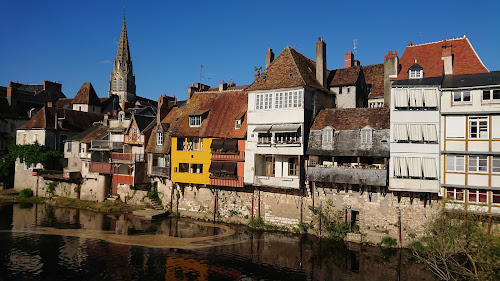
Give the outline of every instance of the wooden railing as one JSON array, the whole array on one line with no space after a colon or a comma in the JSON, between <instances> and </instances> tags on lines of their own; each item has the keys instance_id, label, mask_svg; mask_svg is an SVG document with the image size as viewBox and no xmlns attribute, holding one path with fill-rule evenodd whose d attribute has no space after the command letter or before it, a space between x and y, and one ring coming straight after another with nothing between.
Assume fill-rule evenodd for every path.
<instances>
[{"instance_id":1,"label":"wooden railing","mask_svg":"<svg viewBox=\"0 0 500 281\"><path fill-rule=\"evenodd\" d=\"M118 161L137 162L144 162L145 160L144 154L126 153L112 153L112 160L114 161Z\"/></svg>"},{"instance_id":2,"label":"wooden railing","mask_svg":"<svg viewBox=\"0 0 500 281\"><path fill-rule=\"evenodd\" d=\"M133 185L134 183L134 177L131 175L125 175L117 174L113 174L113 184L124 184Z\"/></svg>"},{"instance_id":3,"label":"wooden railing","mask_svg":"<svg viewBox=\"0 0 500 281\"><path fill-rule=\"evenodd\" d=\"M245 152L243 151L240 151L236 152L212 152L212 159L217 160L225 160L240 161L244 161L245 159Z\"/></svg>"},{"instance_id":4,"label":"wooden railing","mask_svg":"<svg viewBox=\"0 0 500 281\"><path fill-rule=\"evenodd\" d=\"M226 178L216 177L210 176L210 185L220 186L237 187L243 187L244 185L243 177L231 178Z\"/></svg>"},{"instance_id":5,"label":"wooden railing","mask_svg":"<svg viewBox=\"0 0 500 281\"><path fill-rule=\"evenodd\" d=\"M133 134L131 135L125 135L124 138L124 142L126 143L139 144L143 144L142 135L140 134Z\"/></svg>"},{"instance_id":6,"label":"wooden railing","mask_svg":"<svg viewBox=\"0 0 500 281\"><path fill-rule=\"evenodd\" d=\"M91 162L90 170L91 172L95 172L103 174L111 174L113 170L112 169L112 165L111 163L107 163Z\"/></svg>"}]
</instances>

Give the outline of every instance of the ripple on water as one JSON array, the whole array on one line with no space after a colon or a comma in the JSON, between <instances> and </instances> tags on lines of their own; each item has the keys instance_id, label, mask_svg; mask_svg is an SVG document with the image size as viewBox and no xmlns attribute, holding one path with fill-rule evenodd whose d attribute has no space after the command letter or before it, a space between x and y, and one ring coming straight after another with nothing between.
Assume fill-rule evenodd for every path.
<instances>
[{"instance_id":1,"label":"ripple on water","mask_svg":"<svg viewBox=\"0 0 500 281\"><path fill-rule=\"evenodd\" d=\"M19 249L13 248L10 250L7 268L15 274L16 273L26 274L33 275L37 275L42 272L43 263L40 255L38 251L27 252Z\"/></svg>"}]
</instances>

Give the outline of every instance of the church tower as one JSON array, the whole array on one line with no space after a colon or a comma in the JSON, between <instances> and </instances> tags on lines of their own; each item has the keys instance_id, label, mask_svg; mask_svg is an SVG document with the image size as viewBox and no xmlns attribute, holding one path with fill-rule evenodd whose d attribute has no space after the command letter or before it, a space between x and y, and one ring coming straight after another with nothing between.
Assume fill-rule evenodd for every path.
<instances>
[{"instance_id":1,"label":"church tower","mask_svg":"<svg viewBox=\"0 0 500 281\"><path fill-rule=\"evenodd\" d=\"M133 70L128 41L125 19L124 17L116 58L115 57L114 66L109 85L109 96L114 95L118 95L120 103L127 102L136 102L136 92L135 77L133 74Z\"/></svg>"}]
</instances>

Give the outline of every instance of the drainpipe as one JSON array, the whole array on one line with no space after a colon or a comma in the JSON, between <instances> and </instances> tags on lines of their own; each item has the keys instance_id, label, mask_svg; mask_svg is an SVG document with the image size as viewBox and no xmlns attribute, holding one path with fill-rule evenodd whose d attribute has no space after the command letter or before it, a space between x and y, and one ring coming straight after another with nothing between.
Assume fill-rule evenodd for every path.
<instances>
[{"instance_id":1,"label":"drainpipe","mask_svg":"<svg viewBox=\"0 0 500 281\"><path fill-rule=\"evenodd\" d=\"M217 205L218 196L218 192L219 191L215 190L214 206L213 220L214 224L216 221Z\"/></svg>"},{"instance_id":2,"label":"drainpipe","mask_svg":"<svg viewBox=\"0 0 500 281\"><path fill-rule=\"evenodd\" d=\"M251 211L251 221L255 220L254 219L254 191L256 190L253 190L252 195Z\"/></svg>"},{"instance_id":3,"label":"drainpipe","mask_svg":"<svg viewBox=\"0 0 500 281\"><path fill-rule=\"evenodd\" d=\"M303 220L303 198L301 193L300 202L300 221L302 224Z\"/></svg>"},{"instance_id":4,"label":"drainpipe","mask_svg":"<svg viewBox=\"0 0 500 281\"><path fill-rule=\"evenodd\" d=\"M258 218L260 218L260 190L257 190L258 198Z\"/></svg>"},{"instance_id":5,"label":"drainpipe","mask_svg":"<svg viewBox=\"0 0 500 281\"><path fill-rule=\"evenodd\" d=\"M398 217L398 228L399 240L399 244L401 248L402 246L402 241L401 224L401 211L398 207L397 209Z\"/></svg>"}]
</instances>

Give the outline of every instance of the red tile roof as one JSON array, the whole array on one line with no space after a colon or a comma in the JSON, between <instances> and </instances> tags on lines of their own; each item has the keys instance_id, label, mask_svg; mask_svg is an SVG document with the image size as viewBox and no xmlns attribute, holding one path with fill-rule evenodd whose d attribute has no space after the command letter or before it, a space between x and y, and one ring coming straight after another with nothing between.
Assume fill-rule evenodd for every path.
<instances>
[{"instance_id":1,"label":"red tile roof","mask_svg":"<svg viewBox=\"0 0 500 281\"><path fill-rule=\"evenodd\" d=\"M334 75L329 85L333 86L354 85L358 79L361 68L360 66L354 66L347 68L334 70Z\"/></svg>"},{"instance_id":2,"label":"red tile roof","mask_svg":"<svg viewBox=\"0 0 500 281\"><path fill-rule=\"evenodd\" d=\"M451 44L453 59L453 74L465 74L484 73L489 71L484 65L466 37L460 38L447 40L417 45L411 45L407 46L399 62L401 67L398 76L395 80L404 80L408 79L408 69L416 62L423 67L424 74L424 78L431 77L437 77L442 76L443 72L442 48L443 44Z\"/></svg>"},{"instance_id":3,"label":"red tile roof","mask_svg":"<svg viewBox=\"0 0 500 281\"><path fill-rule=\"evenodd\" d=\"M46 129L51 130L55 129L55 117L57 113L57 118L61 118L57 129L62 130L80 132L87 130L92 126L94 122L102 121L104 115L78 111L74 111L69 109L43 107L35 116L19 129Z\"/></svg>"},{"instance_id":4,"label":"red tile roof","mask_svg":"<svg viewBox=\"0 0 500 281\"><path fill-rule=\"evenodd\" d=\"M327 126L329 126L337 130L358 130L368 125L374 129L378 130L383 129L390 129L390 116L389 109L385 107L381 108L357 108L335 109L324 109L319 113L310 129L313 130L320 130Z\"/></svg>"},{"instance_id":5,"label":"red tile roof","mask_svg":"<svg viewBox=\"0 0 500 281\"><path fill-rule=\"evenodd\" d=\"M235 129L235 121L237 117L241 116L241 112L246 112L248 104L248 96L247 92L241 91L224 91L222 92L200 92L194 94L184 108L183 112L177 122L173 125L171 135L177 137L183 137L196 136L210 138L244 138L246 134L247 123L245 115L240 129ZM200 127L189 127L189 115L201 113L199 112L208 112Z\"/></svg>"},{"instance_id":6,"label":"red tile roof","mask_svg":"<svg viewBox=\"0 0 500 281\"><path fill-rule=\"evenodd\" d=\"M73 104L86 104L96 106L101 106L101 102L96 93L91 83L89 82L85 82L80 89L76 95L73 100Z\"/></svg>"},{"instance_id":7,"label":"red tile roof","mask_svg":"<svg viewBox=\"0 0 500 281\"><path fill-rule=\"evenodd\" d=\"M247 91L266 90L284 88L289 88L301 86L307 86L327 91L320 84L316 79L316 66L315 62L301 54L288 45L280 54L258 78L246 89Z\"/></svg>"},{"instance_id":8,"label":"red tile roof","mask_svg":"<svg viewBox=\"0 0 500 281\"><path fill-rule=\"evenodd\" d=\"M179 117L183 111L183 108L173 107L163 120L161 122L161 126L163 130L164 134L164 141L163 146L159 147L156 144L156 133L158 129L158 125L154 128L151 134L145 151L148 153L161 153L166 154L170 153L171 141L171 136L169 130L173 123L177 122Z\"/></svg>"},{"instance_id":9,"label":"red tile roof","mask_svg":"<svg viewBox=\"0 0 500 281\"><path fill-rule=\"evenodd\" d=\"M376 64L372 65L364 66L362 68L366 83L371 85L369 98L384 96L384 63L381 64Z\"/></svg>"}]
</instances>

